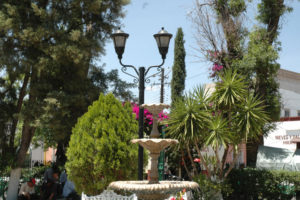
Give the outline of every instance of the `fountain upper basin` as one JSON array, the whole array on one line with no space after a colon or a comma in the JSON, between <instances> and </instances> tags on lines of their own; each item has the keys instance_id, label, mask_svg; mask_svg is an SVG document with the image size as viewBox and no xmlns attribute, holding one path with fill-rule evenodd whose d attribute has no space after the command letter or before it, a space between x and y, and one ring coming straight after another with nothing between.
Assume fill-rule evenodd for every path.
<instances>
[{"instance_id":1,"label":"fountain upper basin","mask_svg":"<svg viewBox=\"0 0 300 200\"><path fill-rule=\"evenodd\" d=\"M143 147L148 150L152 153L159 153L164 149L171 145L179 143L178 142L178 140L172 139L160 139L152 138L150 139L134 139L130 141L133 143L137 143L141 145Z\"/></svg>"}]
</instances>

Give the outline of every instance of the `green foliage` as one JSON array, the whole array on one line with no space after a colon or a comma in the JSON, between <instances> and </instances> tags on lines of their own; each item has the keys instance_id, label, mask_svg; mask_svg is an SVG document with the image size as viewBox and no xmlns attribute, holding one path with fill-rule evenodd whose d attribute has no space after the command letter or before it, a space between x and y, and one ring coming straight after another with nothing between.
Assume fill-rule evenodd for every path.
<instances>
[{"instance_id":1,"label":"green foliage","mask_svg":"<svg viewBox=\"0 0 300 200\"><path fill-rule=\"evenodd\" d=\"M277 75L280 65L276 61L278 58L278 47L273 45L269 43L268 38L268 32L264 29L260 28L256 28L249 36L250 39L248 45L247 51L244 55L242 59L233 61L232 66L240 71L240 73L244 74L249 82L249 89L253 90L255 94L261 98L265 103L265 111L270 113L270 118L275 121L279 119L280 113L280 95L278 90L279 86L276 80Z\"/></svg>"},{"instance_id":2,"label":"green foliage","mask_svg":"<svg viewBox=\"0 0 300 200\"><path fill-rule=\"evenodd\" d=\"M174 61L172 69L171 91L171 96L172 104L177 100L182 98L184 89L185 89L186 68L185 63L185 58L186 54L184 46L185 41L184 40L184 35L182 29L183 28L178 28L175 40L174 55Z\"/></svg>"},{"instance_id":3,"label":"green foliage","mask_svg":"<svg viewBox=\"0 0 300 200\"><path fill-rule=\"evenodd\" d=\"M30 180L30 178L35 178L42 179L45 172L49 167L50 166L38 166L40 167L26 168L22 169L22 179L25 181Z\"/></svg>"},{"instance_id":4,"label":"green foliage","mask_svg":"<svg viewBox=\"0 0 300 200\"><path fill-rule=\"evenodd\" d=\"M215 149L215 148L218 149L222 146L226 148L231 142L232 144L232 133L228 127L228 122L225 118L224 120L220 115L218 115L211 118L212 119L209 124L208 130L209 130L207 135L205 139L205 144L206 146L210 146Z\"/></svg>"},{"instance_id":5,"label":"green foliage","mask_svg":"<svg viewBox=\"0 0 300 200\"><path fill-rule=\"evenodd\" d=\"M0 112L4 114L0 116L0 132L1 144L4 140L10 148L1 152L8 152L13 157L16 153L16 149L13 144L15 137L15 128L19 121L24 121L24 127L28 130L36 130L37 140L43 140L50 146L58 142L59 146L58 153L63 154L69 140L71 129L76 122L77 118L83 114L87 108L97 97L100 92L106 93L110 90L119 97L126 99L131 98L132 94L126 88L133 86L120 80L117 71L105 73L103 67L94 66L99 56L103 55L105 43L114 29L119 25L119 18L124 16L123 7L129 1L119 0L111 0L93 1L79 0L61 1L57 0L49 1L44 0L36 1L1 0L0 6ZM5 137L3 133L5 123L12 123L11 132ZM23 153L27 150L33 133L26 133L23 138L27 140L24 144L28 144ZM4 144L0 146L5 148Z\"/></svg>"},{"instance_id":6,"label":"green foliage","mask_svg":"<svg viewBox=\"0 0 300 200\"><path fill-rule=\"evenodd\" d=\"M170 115L169 120L165 122L168 126L167 130L170 137L178 139L180 143L181 152L187 151L190 162L193 167L193 170L197 172L194 162L194 156L200 157L203 168L208 171L208 176L221 182L226 178L236 163L236 160L240 151L240 144L246 142L248 138L256 138L261 135L264 127L270 120L264 110L263 101L254 96L253 92L247 90L244 76L240 75L235 71L228 69L219 77L221 81L216 83L216 87L208 99L208 92L201 88L197 88L193 93L189 93L183 100L176 102ZM229 152L233 153L233 161L231 161L229 168L224 169L225 163L228 156ZM203 148L212 148L214 153L208 157L200 150ZM220 155L219 148L224 147L224 156ZM231 145L233 151L228 151ZM196 153L193 155L193 149L196 149Z\"/></svg>"},{"instance_id":7,"label":"green foliage","mask_svg":"<svg viewBox=\"0 0 300 200\"><path fill-rule=\"evenodd\" d=\"M228 123L230 131L239 132L235 137L232 137L231 141L236 140L234 143L236 145L243 141L247 141L248 137L252 138L256 138L261 135L264 127L270 120L267 114L264 109L264 102L255 96L252 91L247 90L247 85L245 81L245 77L237 73L237 71L233 71L227 68L220 77L221 81L216 83L216 89L213 93L211 97L211 101L215 103L215 107L220 110L221 114L224 115L225 114L228 118Z\"/></svg>"},{"instance_id":8,"label":"green foliage","mask_svg":"<svg viewBox=\"0 0 300 200\"><path fill-rule=\"evenodd\" d=\"M164 123L168 124L167 130L170 137L178 140L183 143L189 143L196 139L200 136L202 130L206 124L209 115L203 107L206 103L201 103L190 94L185 96L183 100L177 100L174 105L173 109L169 116L169 120ZM204 90L203 88L199 90Z\"/></svg>"},{"instance_id":9,"label":"green foliage","mask_svg":"<svg viewBox=\"0 0 300 200\"><path fill-rule=\"evenodd\" d=\"M257 5L259 16L258 14L257 19L261 22L265 24L269 24L271 19L275 19L280 17L281 16L287 11L289 12L293 9L283 4L284 1L272 0L263 0Z\"/></svg>"},{"instance_id":10,"label":"green foliage","mask_svg":"<svg viewBox=\"0 0 300 200\"><path fill-rule=\"evenodd\" d=\"M86 194L93 195L100 194L110 182L117 180L126 180L135 179L137 172L137 162L138 146L130 143L130 140L135 137L138 129L136 120L130 104L123 105L111 93L105 96L101 94L98 100L93 103L89 108L87 113L80 117L76 125L73 129L67 154L68 160L66 164L66 168L70 179L75 183L77 190L80 194L83 190Z\"/></svg>"},{"instance_id":11,"label":"green foliage","mask_svg":"<svg viewBox=\"0 0 300 200\"><path fill-rule=\"evenodd\" d=\"M225 183L217 183L207 179L206 175L200 174L194 178L193 181L197 182L199 185L200 186L198 190L193 192L194 198L197 199L201 199L210 200L219 199L217 195L219 194L215 191L222 191L223 195L229 195L232 193L232 189L229 184Z\"/></svg>"},{"instance_id":12,"label":"green foliage","mask_svg":"<svg viewBox=\"0 0 300 200\"><path fill-rule=\"evenodd\" d=\"M278 121L280 117L280 100L279 86L276 79L280 66L277 62L280 45L278 41L279 30L281 29L280 22L283 15L287 12L292 11L292 8L288 7L286 1L282 0L263 0L257 3L258 11L256 18L258 23L253 26L252 30L248 30L248 20L244 20L241 16L247 13L247 0L215 0L204 4L197 2L196 5L195 14L192 14L192 19L195 25L196 34L196 38L199 43L199 51L206 55L206 59L213 65L212 70L211 77L219 81L222 74L223 69L233 69L244 75L248 84L247 89L255 94L253 95L262 100L265 112L272 121ZM247 144L247 164L255 163L258 145L263 143L263 138L261 137L257 140ZM262 130L266 136L273 126L267 126ZM216 75L215 70L221 72Z\"/></svg>"},{"instance_id":13,"label":"green foliage","mask_svg":"<svg viewBox=\"0 0 300 200\"><path fill-rule=\"evenodd\" d=\"M228 5L231 15L235 17L236 17L240 15L245 11L246 11L246 4L245 0L230 0L228 1Z\"/></svg>"},{"instance_id":14,"label":"green foliage","mask_svg":"<svg viewBox=\"0 0 300 200\"><path fill-rule=\"evenodd\" d=\"M262 170L251 168L244 168L246 169L233 170L227 179L226 184L229 184L233 192L229 195L224 193L223 195L224 199L242 199L246 200L255 199L265 199L270 200L277 199L290 200L294 196L296 191L300 191L300 172L280 171L272 171Z\"/></svg>"},{"instance_id":15,"label":"green foliage","mask_svg":"<svg viewBox=\"0 0 300 200\"><path fill-rule=\"evenodd\" d=\"M221 81L217 82L216 85L216 89L211 98L221 109L229 109L229 110L236 104L237 104L243 100L247 93L246 87L246 83L244 77L239 75L237 71L229 70L225 70L225 72L221 75L220 76Z\"/></svg>"},{"instance_id":16,"label":"green foliage","mask_svg":"<svg viewBox=\"0 0 300 200\"><path fill-rule=\"evenodd\" d=\"M265 107L261 105L264 103L257 98L257 97L253 96L253 94L249 94L245 99L239 106L239 112L237 116L236 115L237 120L236 122L238 127L242 134L242 136L247 142L248 137L253 138L258 138L263 132L264 125L267 124L270 120L269 115L265 112L264 108Z\"/></svg>"}]
</instances>

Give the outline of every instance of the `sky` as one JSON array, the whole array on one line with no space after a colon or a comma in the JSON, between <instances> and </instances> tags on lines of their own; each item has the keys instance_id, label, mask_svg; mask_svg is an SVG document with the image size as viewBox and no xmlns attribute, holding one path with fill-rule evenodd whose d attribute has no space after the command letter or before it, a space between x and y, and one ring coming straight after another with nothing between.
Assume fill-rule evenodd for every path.
<instances>
[{"instance_id":1,"label":"sky","mask_svg":"<svg viewBox=\"0 0 300 200\"><path fill-rule=\"evenodd\" d=\"M178 27L182 27L184 33L186 56L186 67L187 73L185 90L188 91L197 86L213 82L209 77L209 70L211 63L200 61L197 56L202 56L194 49L197 49L195 38L194 26L189 17L187 16L193 8L195 0L131 0L131 3L124 8L126 15L121 21L122 25L120 29L129 34L122 60L123 63L133 65L137 68L141 66L147 67L161 63L161 57L153 35L160 31L162 26L170 33L174 35L170 42L169 51L164 66L168 78L164 82L169 83L172 77L171 70L174 59L174 40L176 33ZM295 0L290 0L286 3L293 8L293 12L286 14L282 19L279 39L282 48L278 62L281 64L281 68L300 73L300 41L299 39L300 25L299 21L300 17L300 2ZM106 43L106 54L100 58L101 64L106 63L105 70L119 69L120 78L129 82L134 82L131 77L121 72L121 68L112 42ZM153 77L150 83L146 84L145 103L159 103L160 96L159 77ZM256 11L256 5L254 0L250 5L246 14L250 31L252 26L256 22L254 18ZM170 84L165 84L165 102L170 104ZM132 90L134 94L138 97L138 88ZM155 69L149 72L156 73Z\"/></svg>"}]
</instances>

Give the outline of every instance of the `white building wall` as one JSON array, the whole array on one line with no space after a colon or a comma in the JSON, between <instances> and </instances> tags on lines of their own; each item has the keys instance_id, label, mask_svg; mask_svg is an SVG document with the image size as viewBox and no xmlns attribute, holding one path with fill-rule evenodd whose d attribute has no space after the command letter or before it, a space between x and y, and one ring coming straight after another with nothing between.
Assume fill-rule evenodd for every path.
<instances>
[{"instance_id":1,"label":"white building wall","mask_svg":"<svg viewBox=\"0 0 300 200\"><path fill-rule=\"evenodd\" d=\"M288 90L284 89L280 89L281 99L281 104L282 102L281 109L281 117L285 117L284 114L284 112L286 109L290 111L290 117L298 117L298 113L300 113L300 94L293 91ZM299 85L300 87L300 82Z\"/></svg>"},{"instance_id":2,"label":"white building wall","mask_svg":"<svg viewBox=\"0 0 300 200\"><path fill-rule=\"evenodd\" d=\"M44 158L44 151L42 146L38 146L40 147L34 148L32 150L32 157L31 159L35 161L42 161Z\"/></svg>"},{"instance_id":3,"label":"white building wall","mask_svg":"<svg viewBox=\"0 0 300 200\"><path fill-rule=\"evenodd\" d=\"M280 69L278 73L277 79L279 83L279 91L281 95L281 117L285 117L285 110L289 110L290 112L290 116L288 117L298 117L298 110L300 113L300 73L298 73L282 69Z\"/></svg>"}]
</instances>

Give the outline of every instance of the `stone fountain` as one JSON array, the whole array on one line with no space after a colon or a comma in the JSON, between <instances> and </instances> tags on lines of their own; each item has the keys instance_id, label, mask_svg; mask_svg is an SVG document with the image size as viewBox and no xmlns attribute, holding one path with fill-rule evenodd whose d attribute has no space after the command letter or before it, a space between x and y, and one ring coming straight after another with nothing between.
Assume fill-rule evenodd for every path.
<instances>
[{"instance_id":1,"label":"stone fountain","mask_svg":"<svg viewBox=\"0 0 300 200\"><path fill-rule=\"evenodd\" d=\"M150 135L150 139L134 139L130 141L133 143L138 143L150 152L151 164L149 181L118 181L110 183L108 187L110 189L116 191L131 192L136 194L139 199L146 200L163 200L168 198L171 194L175 194L180 191L184 189L189 190L198 188L199 186L197 183L189 181L158 181L158 158L161 151L171 145L177 144L179 142L174 139L159 139L159 132L157 127L158 123L158 114L164 109L169 107L169 105L163 104L143 104L142 107L148 109L153 115L153 127Z\"/></svg>"}]
</instances>

